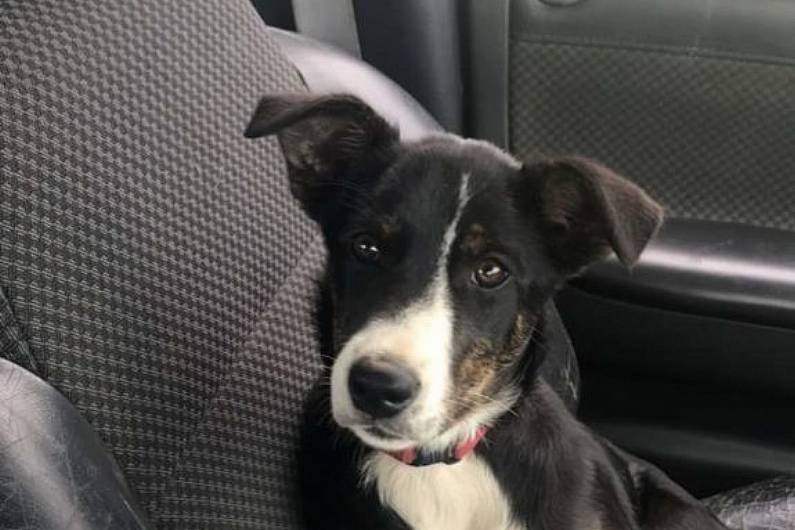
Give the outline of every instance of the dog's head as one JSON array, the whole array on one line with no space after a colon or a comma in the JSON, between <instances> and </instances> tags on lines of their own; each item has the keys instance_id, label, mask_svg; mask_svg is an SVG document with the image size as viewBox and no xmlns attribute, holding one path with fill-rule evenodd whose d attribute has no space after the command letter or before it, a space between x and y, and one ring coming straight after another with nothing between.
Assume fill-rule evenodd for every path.
<instances>
[{"instance_id":1,"label":"dog's head","mask_svg":"<svg viewBox=\"0 0 795 530\"><path fill-rule=\"evenodd\" d=\"M363 442L382 450L400 450L410 447L444 447L468 437L481 425L489 423L512 407L534 365L525 355L544 303L565 280L613 251L626 266L633 264L661 222L662 210L641 189L597 163L583 158L563 158L522 164L490 144L443 134L412 143L401 143L397 131L363 102L351 96L280 95L263 98L245 134L250 138L277 133L287 161L292 192L322 229L329 252L329 289L333 307L335 354L331 369L332 412L337 423L352 430Z\"/></svg>"}]
</instances>

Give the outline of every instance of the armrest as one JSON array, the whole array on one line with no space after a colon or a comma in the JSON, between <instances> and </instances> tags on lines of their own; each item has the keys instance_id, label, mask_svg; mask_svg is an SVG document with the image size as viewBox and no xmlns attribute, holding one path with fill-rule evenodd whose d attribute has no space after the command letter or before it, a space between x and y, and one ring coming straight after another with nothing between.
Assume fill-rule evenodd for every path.
<instances>
[{"instance_id":1,"label":"armrest","mask_svg":"<svg viewBox=\"0 0 795 530\"><path fill-rule=\"evenodd\" d=\"M583 290L614 299L681 312L766 325L795 328L795 234L785 231L723 223L672 219L668 221L632 271L628 272L614 259L599 265L574 283Z\"/></svg>"}]
</instances>

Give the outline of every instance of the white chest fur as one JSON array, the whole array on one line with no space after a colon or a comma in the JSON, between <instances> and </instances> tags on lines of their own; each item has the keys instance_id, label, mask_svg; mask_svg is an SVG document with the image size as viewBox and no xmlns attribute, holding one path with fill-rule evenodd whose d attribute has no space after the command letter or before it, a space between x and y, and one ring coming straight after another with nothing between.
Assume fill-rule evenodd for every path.
<instances>
[{"instance_id":1,"label":"white chest fur","mask_svg":"<svg viewBox=\"0 0 795 530\"><path fill-rule=\"evenodd\" d=\"M382 503L393 509L414 530L524 530L523 526L514 521L508 501L487 464L474 454L453 465L438 464L422 467L407 466L382 453L376 453L365 462L363 469L365 483L371 484L376 488Z\"/></svg>"}]
</instances>

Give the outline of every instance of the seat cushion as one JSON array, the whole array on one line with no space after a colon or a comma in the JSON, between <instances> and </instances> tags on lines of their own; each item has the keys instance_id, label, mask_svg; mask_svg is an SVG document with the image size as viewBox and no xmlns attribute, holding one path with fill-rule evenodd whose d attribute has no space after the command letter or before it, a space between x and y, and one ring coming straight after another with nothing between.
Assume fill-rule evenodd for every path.
<instances>
[{"instance_id":1,"label":"seat cushion","mask_svg":"<svg viewBox=\"0 0 795 530\"><path fill-rule=\"evenodd\" d=\"M704 502L730 527L739 530L795 530L795 476L785 476L738 489L711 497Z\"/></svg>"}]
</instances>

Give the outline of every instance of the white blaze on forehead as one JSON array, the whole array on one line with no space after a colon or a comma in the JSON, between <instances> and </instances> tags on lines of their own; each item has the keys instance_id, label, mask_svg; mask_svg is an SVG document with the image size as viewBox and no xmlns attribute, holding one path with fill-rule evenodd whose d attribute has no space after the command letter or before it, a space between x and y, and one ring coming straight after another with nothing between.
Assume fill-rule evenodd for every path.
<instances>
[{"instance_id":1,"label":"white blaze on forehead","mask_svg":"<svg viewBox=\"0 0 795 530\"><path fill-rule=\"evenodd\" d=\"M400 415L401 429L415 442L438 433L444 418L443 404L448 391L453 339L453 311L447 271L450 250L455 239L458 225L469 198L469 174L464 174L461 179L456 210L444 233L434 275L426 291L394 316L373 319L349 339L340 353L332 370L332 409L335 420L343 426L355 425L363 419L353 405L348 389L348 373L355 362L367 356L374 355L400 363L414 371L420 381L420 391L414 403ZM364 438L369 438L358 430L357 434ZM407 445L405 441L397 444Z\"/></svg>"},{"instance_id":2,"label":"white blaze on forehead","mask_svg":"<svg viewBox=\"0 0 795 530\"><path fill-rule=\"evenodd\" d=\"M454 216L447 228L442 245L442 250L437 269L437 274L446 280L447 276L446 272L447 264L447 259L449 255L450 249L455 239L457 228L464 210L470 198L469 181L470 175L466 173L462 175L462 179L460 184L458 202Z\"/></svg>"}]
</instances>

